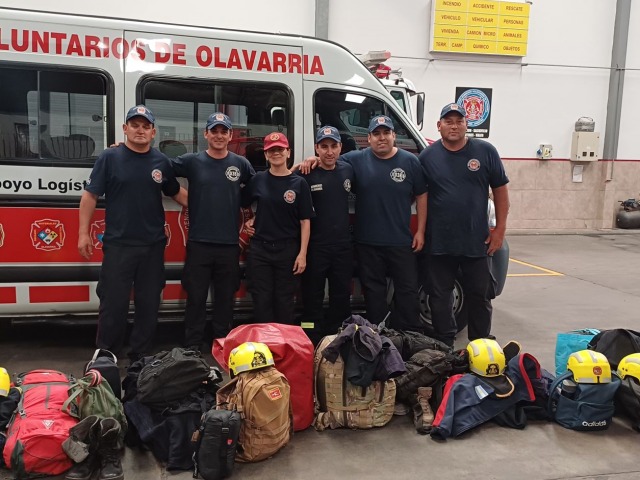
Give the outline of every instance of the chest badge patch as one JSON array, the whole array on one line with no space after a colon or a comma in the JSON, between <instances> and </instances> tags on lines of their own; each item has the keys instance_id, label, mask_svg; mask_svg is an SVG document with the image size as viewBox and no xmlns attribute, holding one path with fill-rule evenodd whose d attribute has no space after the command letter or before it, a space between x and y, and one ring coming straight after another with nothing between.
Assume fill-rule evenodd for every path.
<instances>
[{"instance_id":1,"label":"chest badge patch","mask_svg":"<svg viewBox=\"0 0 640 480\"><path fill-rule=\"evenodd\" d=\"M470 159L467 164L468 169L471 171L478 171L480 168L480 162L476 159Z\"/></svg>"},{"instance_id":2,"label":"chest badge patch","mask_svg":"<svg viewBox=\"0 0 640 480\"><path fill-rule=\"evenodd\" d=\"M239 180L240 176L240 171L238 167L234 166L231 166L226 169L225 174L226 178L231 181L235 182Z\"/></svg>"},{"instance_id":3,"label":"chest badge patch","mask_svg":"<svg viewBox=\"0 0 640 480\"><path fill-rule=\"evenodd\" d=\"M321 184L315 184L310 186L310 189L312 192L317 191L322 191L323 189L323 185Z\"/></svg>"},{"instance_id":4,"label":"chest badge patch","mask_svg":"<svg viewBox=\"0 0 640 480\"><path fill-rule=\"evenodd\" d=\"M406 172L401 168L395 168L390 172L390 176L393 181L398 183L403 182L406 178Z\"/></svg>"},{"instance_id":5,"label":"chest badge patch","mask_svg":"<svg viewBox=\"0 0 640 480\"><path fill-rule=\"evenodd\" d=\"M162 180L163 176L161 170L157 169L155 169L151 172L151 176L153 180L157 183L162 183Z\"/></svg>"},{"instance_id":6,"label":"chest badge patch","mask_svg":"<svg viewBox=\"0 0 640 480\"><path fill-rule=\"evenodd\" d=\"M288 190L284 193L283 197L286 202L290 204L294 203L296 198L296 193L292 190Z\"/></svg>"},{"instance_id":7,"label":"chest badge patch","mask_svg":"<svg viewBox=\"0 0 640 480\"><path fill-rule=\"evenodd\" d=\"M350 179L345 179L344 184L343 182L343 186L345 190L345 191L350 192L351 190L351 183Z\"/></svg>"}]
</instances>

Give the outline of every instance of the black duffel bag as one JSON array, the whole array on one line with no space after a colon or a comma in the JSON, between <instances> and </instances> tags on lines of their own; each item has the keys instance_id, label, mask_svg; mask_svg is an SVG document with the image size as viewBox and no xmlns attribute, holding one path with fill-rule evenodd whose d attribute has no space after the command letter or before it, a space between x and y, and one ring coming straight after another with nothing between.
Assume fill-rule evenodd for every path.
<instances>
[{"instance_id":1,"label":"black duffel bag","mask_svg":"<svg viewBox=\"0 0 640 480\"><path fill-rule=\"evenodd\" d=\"M200 387L204 381L216 374L198 352L182 348L173 348L172 350L160 352L151 358L145 358L145 364L137 377L137 400L153 408L160 409L171 406L191 392Z\"/></svg>"}]
</instances>

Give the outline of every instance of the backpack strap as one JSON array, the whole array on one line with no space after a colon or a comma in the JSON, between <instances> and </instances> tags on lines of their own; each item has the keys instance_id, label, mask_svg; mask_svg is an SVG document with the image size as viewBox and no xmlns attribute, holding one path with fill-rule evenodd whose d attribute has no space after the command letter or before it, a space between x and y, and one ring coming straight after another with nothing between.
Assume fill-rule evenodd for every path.
<instances>
[{"instance_id":1,"label":"backpack strap","mask_svg":"<svg viewBox=\"0 0 640 480\"><path fill-rule=\"evenodd\" d=\"M572 372L568 371L563 374L557 377L551 384L549 388L549 394L548 399L547 410L552 418L553 416L553 411L552 407L555 396L554 393L563 380L570 378L573 376Z\"/></svg>"},{"instance_id":2,"label":"backpack strap","mask_svg":"<svg viewBox=\"0 0 640 480\"><path fill-rule=\"evenodd\" d=\"M75 399L82 393L90 388L89 382L88 382L83 379L77 379L69 388L69 390L73 390L63 404L61 410L71 416L76 418L80 418L78 412L73 412L71 406Z\"/></svg>"}]
</instances>

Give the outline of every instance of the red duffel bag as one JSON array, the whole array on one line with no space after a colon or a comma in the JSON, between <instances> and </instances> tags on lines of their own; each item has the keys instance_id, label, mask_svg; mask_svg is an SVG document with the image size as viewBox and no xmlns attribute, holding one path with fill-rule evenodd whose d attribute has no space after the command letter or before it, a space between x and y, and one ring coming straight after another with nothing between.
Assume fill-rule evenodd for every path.
<instances>
[{"instance_id":1,"label":"red duffel bag","mask_svg":"<svg viewBox=\"0 0 640 480\"><path fill-rule=\"evenodd\" d=\"M308 428L314 420L313 384L313 363L314 349L313 345L301 327L275 323L241 325L233 329L226 338L216 339L213 344L212 355L223 368L228 371L228 358L232 349L245 342L261 342L268 346L274 358L276 368L287 377L291 390L291 399L294 421L294 430L299 431Z\"/></svg>"}]
</instances>

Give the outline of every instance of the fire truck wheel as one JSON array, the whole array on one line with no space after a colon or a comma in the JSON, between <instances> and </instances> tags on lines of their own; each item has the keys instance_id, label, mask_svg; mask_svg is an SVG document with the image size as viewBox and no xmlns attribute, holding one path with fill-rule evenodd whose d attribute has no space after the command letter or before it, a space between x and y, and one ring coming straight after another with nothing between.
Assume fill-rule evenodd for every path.
<instances>
[{"instance_id":1,"label":"fire truck wheel","mask_svg":"<svg viewBox=\"0 0 640 480\"><path fill-rule=\"evenodd\" d=\"M453 307L453 311L457 326L457 331L460 332L467 326L468 320L467 310L464 295L464 290L459 280L456 280L454 284L454 289L452 293ZM420 318L426 334L429 335L433 335L434 331L431 318L431 314L428 303L428 295L425 289L421 286L419 290Z\"/></svg>"}]
</instances>

